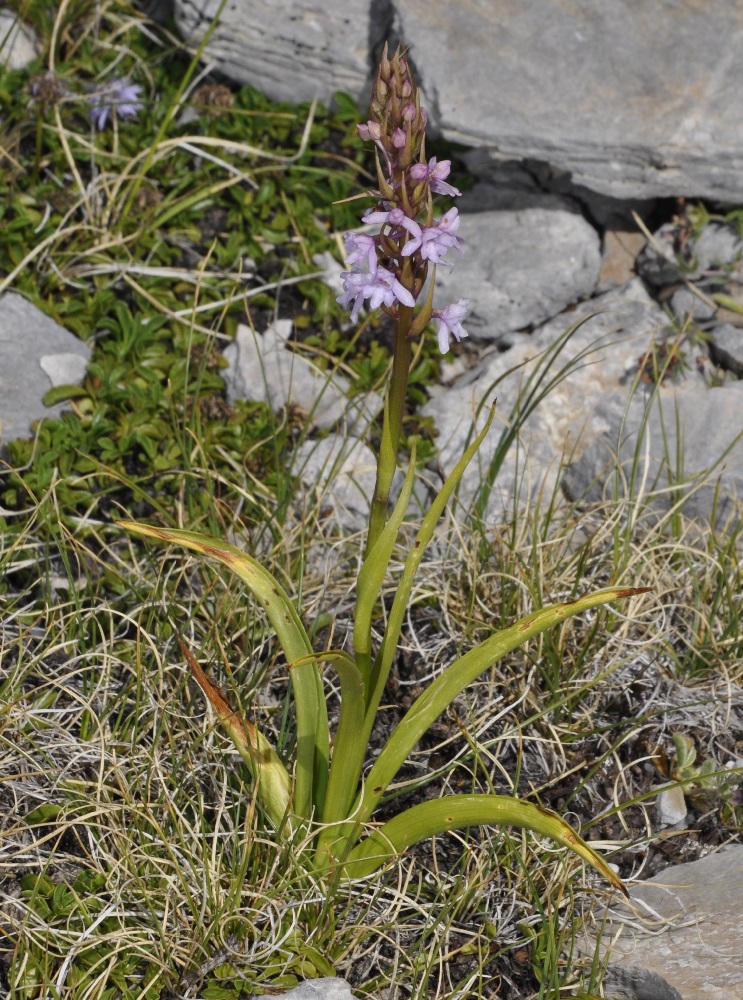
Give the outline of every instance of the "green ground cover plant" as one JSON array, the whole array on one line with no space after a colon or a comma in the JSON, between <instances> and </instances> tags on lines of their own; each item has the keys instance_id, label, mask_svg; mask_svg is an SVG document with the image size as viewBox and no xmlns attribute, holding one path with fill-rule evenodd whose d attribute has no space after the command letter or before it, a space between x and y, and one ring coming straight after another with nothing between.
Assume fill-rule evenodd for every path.
<instances>
[{"instance_id":1,"label":"green ground cover plant","mask_svg":"<svg viewBox=\"0 0 743 1000\"><path fill-rule=\"evenodd\" d=\"M0 988L13 997L148 998L196 995L220 1000L287 988L308 977L343 974L362 998L392 986L403 997L550 997L600 989L600 965L576 952L575 933L607 886L546 837L476 828L437 836L354 882L328 878L303 862L309 837L301 824L277 838L249 772L187 674L188 658L225 690L229 705L267 736L283 769L292 767L298 723L286 661L251 590L183 549L145 544L116 526L123 517L227 539L269 564L316 649L335 650L353 633L360 540L337 535L297 487L294 449L309 433L303 414L274 412L263 403L226 403L220 354L240 321L261 329L274 315L293 318L296 346L323 368L345 372L357 394L384 386L395 332L388 318L371 316L356 330L321 279L316 254L344 255L340 234L358 225L358 195L377 184L375 164L356 132L359 110L340 94L334 107L274 105L257 91L202 78L196 52L122 2L52 4L39 1L17 5L40 34L45 52L27 72L0 72L0 287L19 291L94 348L84 385L54 391L70 411L5 449L0 480ZM517 797L569 817L585 840L626 878L740 835L738 774L724 767L743 736L732 727L710 740L710 722L741 675L739 533L697 532L678 509L659 519L646 511L638 489L632 496L589 509L558 505L554 496L489 528L482 521L484 495L465 531L462 511L443 518L410 585L410 600L370 741L375 757L433 679L494 630L595 588L648 586L654 595L555 626L481 673L424 733L378 803L379 822L450 795ZM401 426L401 452L415 473L432 477L436 446L415 411L438 371L438 347L429 333L416 349ZM696 818L693 831L656 839L650 807L661 786L682 783ZM372 608L369 633L376 645L388 627L413 530L402 519L400 542L389 546L389 579ZM653 691L672 682L699 686L700 709L666 720ZM541 404L570 353L569 338L528 399ZM330 727L339 724L340 691L331 667L322 672ZM90 121L114 82L128 90L102 125ZM333 579L324 572L319 551L333 554ZM383 427L371 426L368 438L379 447Z\"/></svg>"}]
</instances>

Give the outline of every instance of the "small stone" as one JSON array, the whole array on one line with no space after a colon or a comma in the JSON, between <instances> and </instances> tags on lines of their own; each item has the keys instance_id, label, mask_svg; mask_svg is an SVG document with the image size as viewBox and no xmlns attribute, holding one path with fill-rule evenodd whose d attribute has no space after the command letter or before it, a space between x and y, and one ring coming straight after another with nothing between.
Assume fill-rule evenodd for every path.
<instances>
[{"instance_id":1,"label":"small stone","mask_svg":"<svg viewBox=\"0 0 743 1000\"><path fill-rule=\"evenodd\" d=\"M11 12L6 10L0 10L0 64L11 70L25 69L31 62L39 56L39 43L33 32L15 15Z\"/></svg>"},{"instance_id":2,"label":"small stone","mask_svg":"<svg viewBox=\"0 0 743 1000\"><path fill-rule=\"evenodd\" d=\"M704 322L714 317L716 310L715 304L709 300L708 294L704 299L685 286L676 289L672 294L670 303L673 313L680 322L686 322L689 318L696 322Z\"/></svg>"},{"instance_id":3,"label":"small stone","mask_svg":"<svg viewBox=\"0 0 743 1000\"><path fill-rule=\"evenodd\" d=\"M743 378L743 329L728 323L714 327L710 332L709 353L714 363L732 373L738 378Z\"/></svg>"},{"instance_id":4,"label":"small stone","mask_svg":"<svg viewBox=\"0 0 743 1000\"><path fill-rule=\"evenodd\" d=\"M55 417L63 413L64 403L46 407L42 400L50 388L60 385L79 383L84 377L91 352L88 347L22 296L14 292L7 292L0 300L0 440L5 441L30 436L33 422L46 416Z\"/></svg>"},{"instance_id":5,"label":"small stone","mask_svg":"<svg viewBox=\"0 0 743 1000\"><path fill-rule=\"evenodd\" d=\"M376 459L370 448L360 440L337 435L331 435L319 441L306 441L301 444L296 454L293 469L308 492L308 505L316 504L321 517L332 517L344 532L362 531L367 522L376 479Z\"/></svg>"},{"instance_id":6,"label":"small stone","mask_svg":"<svg viewBox=\"0 0 743 1000\"><path fill-rule=\"evenodd\" d=\"M656 972L640 967L616 965L609 968L603 982L604 994L607 1000L683 1000L678 990L668 984L663 977Z\"/></svg>"},{"instance_id":7,"label":"small stone","mask_svg":"<svg viewBox=\"0 0 743 1000\"><path fill-rule=\"evenodd\" d=\"M284 1000L355 1000L348 983L339 977L327 977L313 980L308 980L287 991L282 991L281 996ZM262 996L259 1000L265 1000ZM258 996L253 999L258 1000Z\"/></svg>"},{"instance_id":8,"label":"small stone","mask_svg":"<svg viewBox=\"0 0 743 1000\"><path fill-rule=\"evenodd\" d=\"M688 811L683 789L679 786L662 790L659 794L656 803L656 814L660 827L676 826L685 822Z\"/></svg>"},{"instance_id":9,"label":"small stone","mask_svg":"<svg viewBox=\"0 0 743 1000\"><path fill-rule=\"evenodd\" d=\"M712 221L706 224L697 238L692 241L691 247L697 270L702 271L728 266L734 263L743 253L743 241L732 224Z\"/></svg>"},{"instance_id":10,"label":"small stone","mask_svg":"<svg viewBox=\"0 0 743 1000\"><path fill-rule=\"evenodd\" d=\"M678 258L676 251L676 242L678 227L673 223L667 223L654 233L652 239L647 242L637 257L636 264L637 273L649 284L658 287L677 283L682 272L683 264Z\"/></svg>"}]
</instances>

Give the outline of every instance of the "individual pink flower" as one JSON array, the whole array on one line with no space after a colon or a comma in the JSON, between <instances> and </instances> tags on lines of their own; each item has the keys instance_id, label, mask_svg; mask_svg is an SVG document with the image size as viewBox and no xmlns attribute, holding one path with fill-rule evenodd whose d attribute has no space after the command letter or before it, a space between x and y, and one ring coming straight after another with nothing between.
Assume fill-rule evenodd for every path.
<instances>
[{"instance_id":1,"label":"individual pink flower","mask_svg":"<svg viewBox=\"0 0 743 1000\"><path fill-rule=\"evenodd\" d=\"M427 164L417 163L411 166L410 171L411 176L417 183L421 183L428 179L432 192L451 196L459 196L462 192L446 181L451 169L451 161L445 160L438 163L436 157L432 157Z\"/></svg>"},{"instance_id":2,"label":"individual pink flower","mask_svg":"<svg viewBox=\"0 0 743 1000\"><path fill-rule=\"evenodd\" d=\"M393 272L381 267L377 267L367 272L356 270L342 273L344 292L336 300L343 308L348 308L352 302L351 317L352 322L356 322L365 299L369 298L369 308L372 312L383 304L389 308L398 303L411 307L415 306L415 300L412 295L398 280Z\"/></svg>"},{"instance_id":3,"label":"individual pink flower","mask_svg":"<svg viewBox=\"0 0 743 1000\"><path fill-rule=\"evenodd\" d=\"M451 304L440 310L433 309L433 317L439 320L439 326L437 334L439 347L442 354L448 353L450 334L458 341L468 336L462 325L470 299L462 298L457 302Z\"/></svg>"},{"instance_id":4,"label":"individual pink flower","mask_svg":"<svg viewBox=\"0 0 743 1000\"><path fill-rule=\"evenodd\" d=\"M402 251L402 256L409 256L419 250L421 257L430 261L435 264L439 263L450 247L457 248L463 256L463 250L460 238L455 235L460 223L458 209L452 208L441 219L432 226L423 228L419 235L414 234L414 238L406 243Z\"/></svg>"},{"instance_id":5,"label":"individual pink flower","mask_svg":"<svg viewBox=\"0 0 743 1000\"><path fill-rule=\"evenodd\" d=\"M344 236L346 254L345 263L350 266L360 268L366 260L370 273L376 269L377 259L377 242L375 238L369 235L352 232L347 232Z\"/></svg>"}]
</instances>

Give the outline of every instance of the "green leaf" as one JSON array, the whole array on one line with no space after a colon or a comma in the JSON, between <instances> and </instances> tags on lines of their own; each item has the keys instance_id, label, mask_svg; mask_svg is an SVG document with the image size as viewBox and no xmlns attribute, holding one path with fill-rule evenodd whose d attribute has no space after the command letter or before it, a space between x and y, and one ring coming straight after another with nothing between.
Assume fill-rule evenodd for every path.
<instances>
[{"instance_id":1,"label":"green leaf","mask_svg":"<svg viewBox=\"0 0 743 1000\"><path fill-rule=\"evenodd\" d=\"M88 397L88 392L84 387L75 385L60 385L50 389L43 395L43 402L45 406L52 406L58 403L77 398Z\"/></svg>"},{"instance_id":2,"label":"green leaf","mask_svg":"<svg viewBox=\"0 0 743 1000\"><path fill-rule=\"evenodd\" d=\"M34 809L26 815L25 822L29 825L33 825L49 823L55 821L63 811L63 807L56 803L44 803Z\"/></svg>"},{"instance_id":3,"label":"green leaf","mask_svg":"<svg viewBox=\"0 0 743 1000\"><path fill-rule=\"evenodd\" d=\"M360 824L368 820L384 792L412 750L434 721L438 718L465 687L506 654L542 632L592 607L646 592L652 588L614 587L595 592L570 602L549 606L524 617L506 629L499 631L458 659L421 694L400 722L380 754L366 779L358 811L354 810Z\"/></svg>"},{"instance_id":4,"label":"green leaf","mask_svg":"<svg viewBox=\"0 0 743 1000\"><path fill-rule=\"evenodd\" d=\"M218 559L244 581L264 609L276 633L288 662L294 662L313 655L311 645L296 609L286 593L272 574L239 548L219 539L186 530L162 528L122 519L117 525L134 534L182 545L203 555ZM313 813L322 815L328 774L329 739L327 713L319 671L315 659L309 659L291 672L297 714L297 759L294 798L294 810L297 815L307 818Z\"/></svg>"},{"instance_id":5,"label":"green leaf","mask_svg":"<svg viewBox=\"0 0 743 1000\"><path fill-rule=\"evenodd\" d=\"M365 693L364 680L357 666L348 654L340 651L314 654L317 659L332 664L338 672L341 684L341 709L335 741L325 804L321 817L323 823L335 823L345 818L356 793L359 771L363 763L367 745L358 740L364 718ZM324 852L325 845L337 835L329 828L321 832L318 843L318 856Z\"/></svg>"},{"instance_id":6,"label":"green leaf","mask_svg":"<svg viewBox=\"0 0 743 1000\"><path fill-rule=\"evenodd\" d=\"M512 825L545 835L573 851L599 871L616 888L628 895L623 883L605 861L563 820L551 810L509 796L472 794L468 795L449 795L437 800L423 802L404 811L386 823L353 849L343 870L351 877L363 877L372 873L388 861L414 844L438 834L457 829L488 824L501 826Z\"/></svg>"}]
</instances>

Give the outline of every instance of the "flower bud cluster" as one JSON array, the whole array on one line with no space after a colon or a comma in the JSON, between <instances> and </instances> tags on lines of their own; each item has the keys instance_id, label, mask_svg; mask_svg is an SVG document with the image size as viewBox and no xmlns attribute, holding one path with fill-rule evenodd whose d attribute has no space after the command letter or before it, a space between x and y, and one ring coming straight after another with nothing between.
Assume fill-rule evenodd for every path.
<instances>
[{"instance_id":1,"label":"flower bud cluster","mask_svg":"<svg viewBox=\"0 0 743 1000\"><path fill-rule=\"evenodd\" d=\"M343 273L344 291L337 301L346 308L351 307L351 318L355 322L366 298L371 310L383 306L392 317L399 318L399 306L412 310L427 281L429 264L439 265L448 250L453 248L463 254L462 241L456 234L460 222L457 208L451 209L438 220L433 217L432 194L456 196L461 193L446 180L450 171L450 161L425 160L426 116L407 60L399 48L390 60L385 47L372 95L369 121L358 126L359 136L377 146L378 206L366 212L362 221L368 225L381 225L380 232L374 236L352 232L345 235L346 264L352 269ZM441 310L433 309L433 284L431 280L427 298L418 315L408 320L407 335L412 337L420 333L432 318L439 321L438 341L442 354L448 351L450 333L458 340L467 335L462 325L468 300L464 299Z\"/></svg>"}]
</instances>

